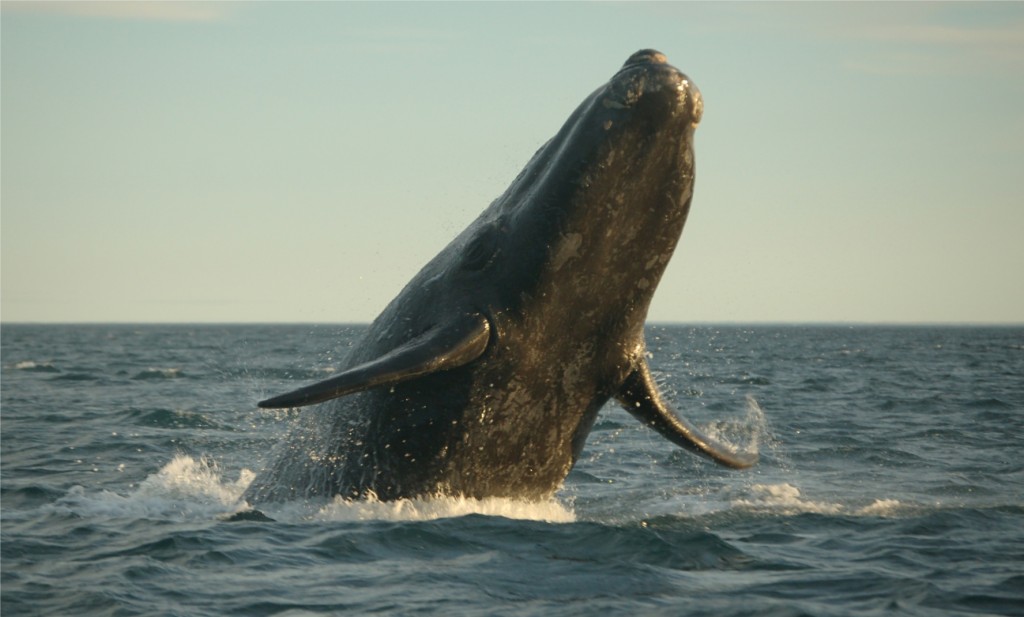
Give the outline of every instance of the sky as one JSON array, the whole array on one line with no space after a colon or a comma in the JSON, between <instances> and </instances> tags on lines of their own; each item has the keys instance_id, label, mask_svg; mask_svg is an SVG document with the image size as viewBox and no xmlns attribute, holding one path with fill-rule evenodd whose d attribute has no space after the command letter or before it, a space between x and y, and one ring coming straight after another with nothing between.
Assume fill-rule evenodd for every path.
<instances>
[{"instance_id":1,"label":"sky","mask_svg":"<svg viewBox=\"0 0 1024 617\"><path fill-rule=\"evenodd\" d=\"M706 107L696 138L697 181L688 226L651 305L649 320L662 322L1023 323L1024 313L1024 3L87 3L4 2L0 9L0 319L7 322L369 322L419 269L496 197L588 94L610 78L634 50L656 48L700 87Z\"/></svg>"}]
</instances>

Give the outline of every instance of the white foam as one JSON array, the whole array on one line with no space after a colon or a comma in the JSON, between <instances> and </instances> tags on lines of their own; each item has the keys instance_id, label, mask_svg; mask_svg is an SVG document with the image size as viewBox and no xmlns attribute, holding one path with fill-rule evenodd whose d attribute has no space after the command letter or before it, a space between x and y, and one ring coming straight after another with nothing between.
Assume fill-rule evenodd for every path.
<instances>
[{"instance_id":1,"label":"white foam","mask_svg":"<svg viewBox=\"0 0 1024 617\"><path fill-rule=\"evenodd\" d=\"M844 509L841 505L824 502L819 502L802 498L799 488L787 483L778 484L755 484L749 487L750 495L732 501L733 507L775 511L788 514L809 513L836 514Z\"/></svg>"},{"instance_id":2,"label":"white foam","mask_svg":"<svg viewBox=\"0 0 1024 617\"><path fill-rule=\"evenodd\" d=\"M14 370L36 371L55 372L58 370L53 364L54 363L48 361L38 362L31 360L22 360L13 365Z\"/></svg>"},{"instance_id":3,"label":"white foam","mask_svg":"<svg viewBox=\"0 0 1024 617\"><path fill-rule=\"evenodd\" d=\"M903 504L899 500L891 499L876 499L873 503L856 511L858 515L867 516L889 517L895 515L903 508Z\"/></svg>"},{"instance_id":4,"label":"white foam","mask_svg":"<svg viewBox=\"0 0 1024 617\"><path fill-rule=\"evenodd\" d=\"M74 487L51 507L58 510L70 511L83 517L172 519L179 520L216 520L251 508L241 497L256 475L247 469L241 469L236 479L227 479L213 460L180 454L144 480L126 496L107 490L91 493L81 486ZM578 520L572 507L556 499L538 502L500 498L476 499L457 497L434 497L383 502L376 499L348 500L337 497L332 500L299 500L289 503L268 505L265 513L277 520L293 523L324 521L423 521L479 515L557 523L571 523ZM907 507L897 499L880 498L865 506L859 507L806 498L798 487L786 482L771 484L753 484L728 503L730 508L788 515L807 513L889 517L898 515ZM699 509L699 503L686 502L684 510Z\"/></svg>"},{"instance_id":5,"label":"white foam","mask_svg":"<svg viewBox=\"0 0 1024 617\"><path fill-rule=\"evenodd\" d=\"M83 517L102 518L131 518L209 520L244 509L245 505L240 499L242 493L255 476L250 470L242 470L236 482L223 481L216 465L210 460L178 455L155 474L149 476L128 495L121 495L108 490L90 493L82 486L72 487L66 495L54 504L53 508L72 512Z\"/></svg>"},{"instance_id":6,"label":"white foam","mask_svg":"<svg viewBox=\"0 0 1024 617\"><path fill-rule=\"evenodd\" d=\"M140 484L136 494L141 497L153 497L227 506L235 504L240 500L242 494L255 477L254 473L246 469L241 471L237 480L233 482L226 482L222 480L220 471L215 463L208 459L196 459L186 455L178 455L158 472L150 476Z\"/></svg>"},{"instance_id":7,"label":"white foam","mask_svg":"<svg viewBox=\"0 0 1024 617\"><path fill-rule=\"evenodd\" d=\"M749 487L749 495L732 500L731 505L737 508L767 511L789 515L805 513L832 514L846 514L856 516L877 516L884 517L895 516L906 507L897 499L876 499L867 506L857 507L844 504L808 499L802 495L800 489L788 483L778 484L754 484Z\"/></svg>"},{"instance_id":8,"label":"white foam","mask_svg":"<svg viewBox=\"0 0 1024 617\"><path fill-rule=\"evenodd\" d=\"M182 369L177 367L149 367L135 375L135 379L160 378L174 379L182 376Z\"/></svg>"},{"instance_id":9,"label":"white foam","mask_svg":"<svg viewBox=\"0 0 1024 617\"><path fill-rule=\"evenodd\" d=\"M90 494L84 487L77 486L55 504L56 509L67 510L84 517L213 520L252 508L241 498L256 474L243 468L236 479L227 479L213 460L179 454L155 473L147 477L127 496L105 490ZM456 497L436 497L385 502L373 499L355 501L342 499L298 501L282 504L269 504L265 512L274 519L295 523L309 521L421 521L459 517L473 514L556 523L574 522L576 518L572 510L558 501L533 502L494 498L481 500Z\"/></svg>"},{"instance_id":10,"label":"white foam","mask_svg":"<svg viewBox=\"0 0 1024 617\"><path fill-rule=\"evenodd\" d=\"M499 498L476 499L460 497L438 497L396 500L392 502L384 502L374 499L354 501L339 498L317 511L315 518L326 520L357 521L376 520L399 521L420 521L459 517L474 514L522 520L533 520L554 523L570 523L576 520L574 512L563 504L555 500L536 502Z\"/></svg>"}]
</instances>

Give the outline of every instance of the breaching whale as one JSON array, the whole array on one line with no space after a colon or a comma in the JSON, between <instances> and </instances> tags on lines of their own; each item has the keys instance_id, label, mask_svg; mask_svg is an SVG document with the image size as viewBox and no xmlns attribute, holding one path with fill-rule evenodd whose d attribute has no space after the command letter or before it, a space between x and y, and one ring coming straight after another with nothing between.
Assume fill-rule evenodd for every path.
<instances>
[{"instance_id":1,"label":"breaching whale","mask_svg":"<svg viewBox=\"0 0 1024 617\"><path fill-rule=\"evenodd\" d=\"M753 466L758 456L734 450L706 436L675 413L658 390L645 358L644 323L651 298L682 233L694 190L694 135L704 104L695 84L654 49L635 52L612 78L584 100L552 139L539 149L508 189L407 284L370 326L337 376L258 403L263 408L307 407L269 465L246 492L249 503L317 496L389 500L437 495L546 499L557 490L578 458L599 411L611 398L673 443L732 468Z\"/></svg>"}]
</instances>

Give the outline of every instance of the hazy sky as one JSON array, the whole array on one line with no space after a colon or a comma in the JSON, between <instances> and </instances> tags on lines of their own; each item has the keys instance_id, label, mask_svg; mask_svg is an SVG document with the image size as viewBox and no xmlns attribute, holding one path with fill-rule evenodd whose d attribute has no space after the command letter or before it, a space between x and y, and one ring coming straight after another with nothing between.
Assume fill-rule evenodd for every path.
<instances>
[{"instance_id":1,"label":"hazy sky","mask_svg":"<svg viewBox=\"0 0 1024 617\"><path fill-rule=\"evenodd\" d=\"M697 185L688 227L651 307L655 321L1023 322L1024 302L1024 4L458 3L17 4L2 3L2 311L3 321L335 322L371 320L417 270L500 193L582 99L611 76L634 50L657 48L700 87L706 106L696 143Z\"/></svg>"}]
</instances>

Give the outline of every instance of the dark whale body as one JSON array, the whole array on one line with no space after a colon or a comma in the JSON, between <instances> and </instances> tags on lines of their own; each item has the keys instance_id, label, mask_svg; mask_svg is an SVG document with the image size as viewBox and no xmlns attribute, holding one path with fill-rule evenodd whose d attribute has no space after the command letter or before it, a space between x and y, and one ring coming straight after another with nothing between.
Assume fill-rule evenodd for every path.
<instances>
[{"instance_id":1,"label":"dark whale body","mask_svg":"<svg viewBox=\"0 0 1024 617\"><path fill-rule=\"evenodd\" d=\"M503 194L417 274L373 322L337 377L259 403L260 407L281 408L323 403L305 412L267 470L247 490L249 503L314 496L393 499L438 495L543 499L555 493L576 461L601 407L612 398L674 443L737 469L756 463L756 455L735 452L705 436L674 413L660 395L645 360L643 328L650 300L682 232L694 186L693 135L704 105L698 89L657 51L643 50L633 54L611 80L584 100L553 139L542 147Z\"/></svg>"}]
</instances>

